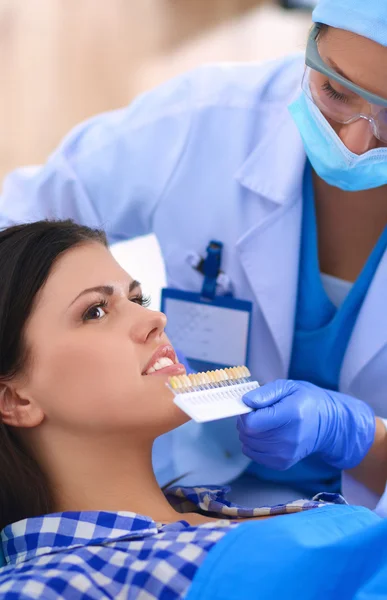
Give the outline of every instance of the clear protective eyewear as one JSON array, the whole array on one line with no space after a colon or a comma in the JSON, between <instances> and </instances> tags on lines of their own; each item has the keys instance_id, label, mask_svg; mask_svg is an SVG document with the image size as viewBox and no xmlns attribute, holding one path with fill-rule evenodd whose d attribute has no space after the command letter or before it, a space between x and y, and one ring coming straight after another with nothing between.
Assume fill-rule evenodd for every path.
<instances>
[{"instance_id":1,"label":"clear protective eyewear","mask_svg":"<svg viewBox=\"0 0 387 600\"><path fill-rule=\"evenodd\" d=\"M325 116L339 123L346 125L361 119L365 119L370 123L374 136L387 145L387 99L371 93L350 81L336 72L323 61L318 51L317 39L320 29L318 24L313 27L309 36L306 52L306 67L302 84L303 90Z\"/></svg>"}]
</instances>

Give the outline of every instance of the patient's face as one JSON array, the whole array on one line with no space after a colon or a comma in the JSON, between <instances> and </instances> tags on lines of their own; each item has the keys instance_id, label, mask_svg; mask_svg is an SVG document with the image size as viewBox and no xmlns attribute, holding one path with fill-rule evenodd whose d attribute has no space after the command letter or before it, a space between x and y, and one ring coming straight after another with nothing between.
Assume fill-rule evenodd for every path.
<instances>
[{"instance_id":1,"label":"patient's face","mask_svg":"<svg viewBox=\"0 0 387 600\"><path fill-rule=\"evenodd\" d=\"M184 373L184 367L177 363L173 350L164 332L166 318L162 313L151 311L141 305L141 289L117 263L110 252L100 244L90 243L71 249L58 260L47 282L36 299L35 307L26 327L26 341L31 357L27 370L28 391L44 411L46 425L72 430L76 433L105 433L123 431L142 433L154 437L179 425L187 420L184 414L173 404L171 393L165 385L169 376ZM156 372L153 366L158 357L165 360L156 363ZM93 291L89 288L102 288Z\"/></svg>"}]
</instances>

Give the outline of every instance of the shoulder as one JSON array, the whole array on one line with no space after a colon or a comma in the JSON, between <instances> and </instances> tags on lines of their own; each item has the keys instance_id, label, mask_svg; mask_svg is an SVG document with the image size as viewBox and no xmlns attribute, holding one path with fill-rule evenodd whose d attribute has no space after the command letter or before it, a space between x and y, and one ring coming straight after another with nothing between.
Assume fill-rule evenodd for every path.
<instances>
[{"instance_id":1,"label":"shoulder","mask_svg":"<svg viewBox=\"0 0 387 600\"><path fill-rule=\"evenodd\" d=\"M129 108L133 115L142 113L142 120L147 121L179 111L200 111L207 108L218 108L255 109L262 102L286 102L299 85L304 66L304 55L298 54L281 59L262 63L222 63L202 66L173 79L139 97Z\"/></svg>"},{"instance_id":2,"label":"shoulder","mask_svg":"<svg viewBox=\"0 0 387 600\"><path fill-rule=\"evenodd\" d=\"M252 113L261 109L272 109L276 104L287 105L293 97L300 84L304 66L304 56L299 54L263 63L224 63L202 66L178 76L139 96L125 108L98 115L81 124L66 137L62 145L81 144L86 133L90 150L90 135L93 139L93 148L97 149L120 137L127 143L140 131L146 129L158 131L158 124L168 122L167 134L175 125L188 132L195 117L211 112L212 117L225 111L238 113L238 119L241 112ZM159 130L165 133L164 127Z\"/></svg>"}]
</instances>

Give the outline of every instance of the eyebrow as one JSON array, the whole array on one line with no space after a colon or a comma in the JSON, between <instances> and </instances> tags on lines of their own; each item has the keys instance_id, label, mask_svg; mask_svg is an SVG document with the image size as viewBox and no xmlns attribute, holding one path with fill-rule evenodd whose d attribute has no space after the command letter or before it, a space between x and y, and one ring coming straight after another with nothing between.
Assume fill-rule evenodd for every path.
<instances>
[{"instance_id":1,"label":"eyebrow","mask_svg":"<svg viewBox=\"0 0 387 600\"><path fill-rule=\"evenodd\" d=\"M109 285L103 285L101 286L97 286L85 289L81 292L77 296L70 304L69 306L71 306L81 297L87 294L92 293L100 293L107 296L112 296L114 293L114 287ZM139 281L133 280L130 284L128 289L129 293L130 293L141 285Z\"/></svg>"},{"instance_id":2,"label":"eyebrow","mask_svg":"<svg viewBox=\"0 0 387 600\"><path fill-rule=\"evenodd\" d=\"M326 60L329 64L335 71L335 72L343 77L348 81L355 84L355 82L345 74L335 62L329 58L326 59Z\"/></svg>"}]
</instances>

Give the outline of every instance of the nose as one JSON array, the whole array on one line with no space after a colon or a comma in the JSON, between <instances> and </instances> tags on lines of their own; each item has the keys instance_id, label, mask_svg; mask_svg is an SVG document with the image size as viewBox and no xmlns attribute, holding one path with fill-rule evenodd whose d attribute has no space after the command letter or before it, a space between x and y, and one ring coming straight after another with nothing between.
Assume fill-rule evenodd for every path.
<instances>
[{"instance_id":1,"label":"nose","mask_svg":"<svg viewBox=\"0 0 387 600\"><path fill-rule=\"evenodd\" d=\"M338 134L341 140L350 151L358 155L364 154L366 152L377 147L378 145L378 139L374 136L371 123L366 118L361 118L350 124L341 126L338 132Z\"/></svg>"},{"instance_id":2,"label":"nose","mask_svg":"<svg viewBox=\"0 0 387 600\"><path fill-rule=\"evenodd\" d=\"M138 313L132 321L132 325L130 334L134 342L143 344L151 340L156 340L162 337L167 323L167 319L164 313L139 307ZM133 315L132 313L131 319L133 319Z\"/></svg>"}]
</instances>

